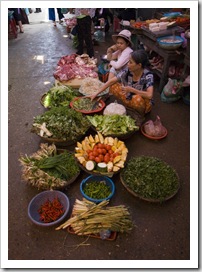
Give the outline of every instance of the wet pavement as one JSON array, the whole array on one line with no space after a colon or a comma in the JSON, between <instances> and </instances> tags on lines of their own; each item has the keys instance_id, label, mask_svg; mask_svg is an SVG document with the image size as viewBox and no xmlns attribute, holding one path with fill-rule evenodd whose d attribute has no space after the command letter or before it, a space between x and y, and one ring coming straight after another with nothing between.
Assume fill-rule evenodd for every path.
<instances>
[{"instance_id":1,"label":"wet pavement","mask_svg":"<svg viewBox=\"0 0 202 272\"><path fill-rule=\"evenodd\" d=\"M26 154L30 155L39 149L40 141L38 136L30 132L34 116L44 113L44 109L40 103L40 98L54 83L53 72L60 57L76 52L72 45L72 40L67 37L66 27L58 24L55 29L52 23L41 19L37 14L30 14L30 25L24 25L25 34L18 34L18 39L9 39L8 44L8 143L8 161L9 165L8 182L8 260L15 260L155 260L190 260L190 108L181 100L175 103L167 104L161 102L159 92L154 93L155 105L147 119L155 119L158 114L168 130L168 136L160 141L153 141L146 138L139 131L129 139L124 141L129 149L129 157L144 155L158 157L173 167L177 172L180 178L180 190L173 198L161 204L149 203L134 197L121 184L119 174L112 177L116 187L116 192L110 203L114 205L126 205L129 209L133 220L136 226L130 233L119 233L115 241L107 241L70 234L65 230L57 231L53 228L43 228L35 225L28 219L27 208L30 201L39 191L25 184L22 180L19 159L20 154ZM81 180L88 175L82 172L76 181L67 188L65 192L69 198L72 207L76 198L81 199L79 188ZM95 46L96 57L100 57L111 42L111 32L106 37L106 42ZM135 267L134 263L123 263L124 267ZM155 82L158 86L158 78ZM77 262L73 265L77 268Z\"/></svg>"}]
</instances>

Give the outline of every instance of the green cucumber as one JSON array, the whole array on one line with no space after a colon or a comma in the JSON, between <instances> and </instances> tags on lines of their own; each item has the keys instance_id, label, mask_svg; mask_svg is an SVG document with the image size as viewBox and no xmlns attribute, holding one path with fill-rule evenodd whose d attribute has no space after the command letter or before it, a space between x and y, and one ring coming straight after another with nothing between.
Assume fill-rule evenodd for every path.
<instances>
[{"instance_id":1,"label":"green cucumber","mask_svg":"<svg viewBox=\"0 0 202 272\"><path fill-rule=\"evenodd\" d=\"M93 171L95 169L96 163L93 161L90 160L86 162L86 166L85 166L88 171Z\"/></svg>"},{"instance_id":2,"label":"green cucumber","mask_svg":"<svg viewBox=\"0 0 202 272\"><path fill-rule=\"evenodd\" d=\"M107 164L103 162L97 164L97 168L96 169L100 172L107 172Z\"/></svg>"}]
</instances>

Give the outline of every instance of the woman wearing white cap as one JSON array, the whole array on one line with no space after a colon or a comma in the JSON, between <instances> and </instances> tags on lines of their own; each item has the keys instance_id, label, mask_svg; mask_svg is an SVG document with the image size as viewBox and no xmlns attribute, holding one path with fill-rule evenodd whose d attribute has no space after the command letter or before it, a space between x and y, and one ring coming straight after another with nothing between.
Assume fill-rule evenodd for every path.
<instances>
[{"instance_id":1,"label":"woman wearing white cap","mask_svg":"<svg viewBox=\"0 0 202 272\"><path fill-rule=\"evenodd\" d=\"M133 44L131 40L131 32L128 30L123 30L118 34L116 35L112 35L113 42L114 40L116 44L115 44L107 49L107 60L110 61L109 66L111 67L109 73L108 79L109 81L112 77L117 76L117 74L126 68L130 57L130 53L133 51L131 47L133 46Z\"/></svg>"}]
</instances>

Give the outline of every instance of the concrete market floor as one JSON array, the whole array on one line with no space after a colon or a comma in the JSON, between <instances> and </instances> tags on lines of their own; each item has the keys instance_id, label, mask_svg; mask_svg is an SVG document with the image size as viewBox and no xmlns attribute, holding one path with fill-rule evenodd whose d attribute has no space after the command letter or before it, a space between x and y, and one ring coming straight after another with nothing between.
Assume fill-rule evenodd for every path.
<instances>
[{"instance_id":1,"label":"concrete market floor","mask_svg":"<svg viewBox=\"0 0 202 272\"><path fill-rule=\"evenodd\" d=\"M72 45L72 40L67 37L66 27L58 24L55 29L50 21L45 22L43 14L29 14L30 24L24 26L25 34L18 34L18 39L9 39L8 46L8 167L8 260L15 260L190 260L190 108L180 100L176 103L168 104L161 102L159 94L156 90L154 95L155 105L151 113L147 118L154 120L158 114L168 130L168 136L160 141L153 141L146 138L139 131L125 142L129 150L129 157L144 155L158 157L176 169L180 179L180 189L176 196L161 204L148 203L129 194L120 182L119 174L113 177L117 191L111 201L111 205L126 205L129 209L133 220L136 226L130 233L118 234L116 241L105 241L98 239L90 238L86 241L87 237L73 235L64 230L57 231L53 228L42 228L35 225L28 219L27 208L30 201L39 191L25 184L22 180L19 159L20 154L26 154L30 155L39 149L40 137L30 132L34 116L41 114L45 111L40 102L40 98L54 83L53 72L60 57L76 52ZM79 188L81 180L88 175L82 171L79 178L64 191L69 198L72 207L76 198L82 199ZM110 32L105 42L95 46L96 58L105 53L108 46L112 43Z\"/></svg>"}]
</instances>

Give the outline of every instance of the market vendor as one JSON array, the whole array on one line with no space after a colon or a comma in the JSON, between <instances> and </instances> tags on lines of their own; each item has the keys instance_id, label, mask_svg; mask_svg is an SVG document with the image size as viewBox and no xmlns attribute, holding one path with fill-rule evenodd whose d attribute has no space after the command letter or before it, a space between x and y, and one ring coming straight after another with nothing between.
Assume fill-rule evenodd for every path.
<instances>
[{"instance_id":1,"label":"market vendor","mask_svg":"<svg viewBox=\"0 0 202 272\"><path fill-rule=\"evenodd\" d=\"M109 62L109 67L110 67L108 79L109 80L120 72L124 70L126 67L130 57L130 53L133 51L131 47L133 46L133 44L131 40L131 32L128 30L122 30L121 32L116 35L112 35L112 38L115 43L114 45L110 46L107 50L107 59Z\"/></svg>"},{"instance_id":2,"label":"market vendor","mask_svg":"<svg viewBox=\"0 0 202 272\"><path fill-rule=\"evenodd\" d=\"M153 75L150 71L145 68L148 63L148 57L146 51L141 49L141 50L134 51L131 53L129 61L127 65L127 69L119 73L114 77L107 81L94 96L90 96L93 100L96 96L110 86L110 93L114 95L117 99L121 100L124 105L135 110L142 115L144 115L151 111L152 106L153 90L154 81L153 80Z\"/></svg>"}]
</instances>

